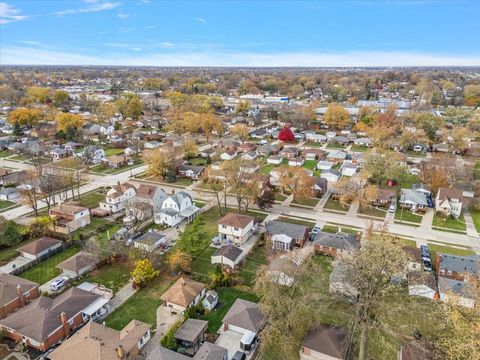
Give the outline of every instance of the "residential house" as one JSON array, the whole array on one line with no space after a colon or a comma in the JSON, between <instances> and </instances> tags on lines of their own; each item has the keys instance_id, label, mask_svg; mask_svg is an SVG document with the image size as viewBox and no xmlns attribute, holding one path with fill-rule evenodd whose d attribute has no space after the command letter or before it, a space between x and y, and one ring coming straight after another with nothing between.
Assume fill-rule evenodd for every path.
<instances>
[{"instance_id":1,"label":"residential house","mask_svg":"<svg viewBox=\"0 0 480 360\"><path fill-rule=\"evenodd\" d=\"M480 278L480 255L463 256L446 254L438 253L436 260L436 269L437 275L443 277L460 281L466 281L469 277Z\"/></svg>"},{"instance_id":2,"label":"residential house","mask_svg":"<svg viewBox=\"0 0 480 360\"><path fill-rule=\"evenodd\" d=\"M212 290L208 290L210 291L207 291L205 297L202 302L204 308L209 311L213 311L217 305L219 300L219 297L216 291Z\"/></svg>"},{"instance_id":3,"label":"residential house","mask_svg":"<svg viewBox=\"0 0 480 360\"><path fill-rule=\"evenodd\" d=\"M361 137L354 140L354 144L358 146L372 147L373 145L373 140L369 138L365 137Z\"/></svg>"},{"instance_id":4,"label":"residential house","mask_svg":"<svg viewBox=\"0 0 480 360\"><path fill-rule=\"evenodd\" d=\"M244 163L240 166L239 171L241 173L252 174L260 170L260 166L257 163L253 162L248 162Z\"/></svg>"},{"instance_id":5,"label":"residential house","mask_svg":"<svg viewBox=\"0 0 480 360\"><path fill-rule=\"evenodd\" d=\"M255 143L247 142L243 143L237 148L238 151L244 153L255 152L255 150L257 146Z\"/></svg>"},{"instance_id":6,"label":"residential house","mask_svg":"<svg viewBox=\"0 0 480 360\"><path fill-rule=\"evenodd\" d=\"M321 143L325 143L327 140L327 136L323 135L324 134L319 134L312 130L308 130L304 132L305 134L305 140L310 142Z\"/></svg>"},{"instance_id":7,"label":"residential house","mask_svg":"<svg viewBox=\"0 0 480 360\"><path fill-rule=\"evenodd\" d=\"M85 251L81 251L60 263L55 267L61 270L62 274L67 276L71 278L75 278L93 270L95 268L99 261L97 256Z\"/></svg>"},{"instance_id":8,"label":"residential house","mask_svg":"<svg viewBox=\"0 0 480 360\"><path fill-rule=\"evenodd\" d=\"M211 265L217 264L221 264L223 266L227 266L235 270L244 257L243 250L231 244L228 245L224 245L215 251L211 256Z\"/></svg>"},{"instance_id":9,"label":"residential house","mask_svg":"<svg viewBox=\"0 0 480 360\"><path fill-rule=\"evenodd\" d=\"M226 161L232 160L237 156L237 152L234 150L226 150L220 154L220 159Z\"/></svg>"},{"instance_id":10,"label":"residential house","mask_svg":"<svg viewBox=\"0 0 480 360\"><path fill-rule=\"evenodd\" d=\"M325 156L326 152L322 150L318 149L305 149L304 152L303 151L306 160L316 160L321 159Z\"/></svg>"},{"instance_id":11,"label":"residential house","mask_svg":"<svg viewBox=\"0 0 480 360\"><path fill-rule=\"evenodd\" d=\"M43 352L46 351L60 341L68 337L77 328L89 320L91 318L84 313L85 309L98 300L102 296L73 287L54 298L41 296L33 300L27 305L21 308L4 319L0 321L0 325L3 335L16 341L24 343L27 347L31 347Z\"/></svg>"},{"instance_id":12,"label":"residential house","mask_svg":"<svg viewBox=\"0 0 480 360\"><path fill-rule=\"evenodd\" d=\"M360 247L359 242L355 235L349 233L339 232L334 234L321 231L317 233L313 242L314 246L315 252L335 257L339 255L343 255L348 254L354 251Z\"/></svg>"},{"instance_id":13,"label":"residential house","mask_svg":"<svg viewBox=\"0 0 480 360\"><path fill-rule=\"evenodd\" d=\"M271 261L268 267L267 274L272 281L278 284L285 286L291 286L295 280L293 275L295 271L299 266L299 262L291 259L287 257L280 257Z\"/></svg>"},{"instance_id":14,"label":"residential house","mask_svg":"<svg viewBox=\"0 0 480 360\"><path fill-rule=\"evenodd\" d=\"M145 323L137 320L131 320L124 328L119 331L94 322L89 322L77 332L67 339L58 347L47 356L51 360L62 360L66 359L73 360L133 360L139 355L141 350L151 336L150 331L151 325Z\"/></svg>"},{"instance_id":15,"label":"residential house","mask_svg":"<svg viewBox=\"0 0 480 360\"><path fill-rule=\"evenodd\" d=\"M321 197L327 193L328 185L328 180L319 176L315 176L314 179L315 179L315 183L313 187L314 192L317 197Z\"/></svg>"},{"instance_id":16,"label":"residential house","mask_svg":"<svg viewBox=\"0 0 480 360\"><path fill-rule=\"evenodd\" d=\"M72 150L70 150L66 148L56 147L51 150L49 154L52 157L53 161L57 161L68 157L72 154Z\"/></svg>"},{"instance_id":17,"label":"residential house","mask_svg":"<svg viewBox=\"0 0 480 360\"><path fill-rule=\"evenodd\" d=\"M279 153L282 157L291 160L289 159L294 159L298 157L300 153L299 149L295 147L284 147Z\"/></svg>"},{"instance_id":18,"label":"residential house","mask_svg":"<svg viewBox=\"0 0 480 360\"><path fill-rule=\"evenodd\" d=\"M283 157L278 155L273 155L269 157L268 156L267 161L266 159L267 164L280 165L282 163L283 159Z\"/></svg>"},{"instance_id":19,"label":"residential house","mask_svg":"<svg viewBox=\"0 0 480 360\"><path fill-rule=\"evenodd\" d=\"M401 192L399 202L400 206L404 208L411 209L413 212L418 211L425 211L428 206L428 202L425 193L418 191L410 189L401 189Z\"/></svg>"},{"instance_id":20,"label":"residential house","mask_svg":"<svg viewBox=\"0 0 480 360\"><path fill-rule=\"evenodd\" d=\"M248 331L258 334L265 324L265 317L261 312L258 304L241 299L237 299L230 308L222 320L223 324L223 330L225 331L229 330L240 334L244 334Z\"/></svg>"},{"instance_id":21,"label":"residential house","mask_svg":"<svg viewBox=\"0 0 480 360\"><path fill-rule=\"evenodd\" d=\"M336 136L332 138L329 140L333 143L340 145L346 146L348 145L350 141L347 137L343 136Z\"/></svg>"},{"instance_id":22,"label":"residential house","mask_svg":"<svg viewBox=\"0 0 480 360\"><path fill-rule=\"evenodd\" d=\"M100 202L99 205L100 209L107 211L110 213L117 213L125 209L125 204L131 199L135 197L136 193L136 189L132 184L128 183L122 183L124 184L116 183L118 184L113 186L107 193L104 202Z\"/></svg>"},{"instance_id":23,"label":"residential house","mask_svg":"<svg viewBox=\"0 0 480 360\"><path fill-rule=\"evenodd\" d=\"M172 313L183 313L188 307L195 306L205 298L206 289L206 285L204 284L187 278L181 277L160 297L164 306L170 308Z\"/></svg>"},{"instance_id":24,"label":"residential house","mask_svg":"<svg viewBox=\"0 0 480 360\"><path fill-rule=\"evenodd\" d=\"M343 163L344 160L348 159L349 156L348 153L342 150L336 150L327 154L326 159L335 163Z\"/></svg>"},{"instance_id":25,"label":"residential house","mask_svg":"<svg viewBox=\"0 0 480 360\"><path fill-rule=\"evenodd\" d=\"M23 246L17 249L20 255L28 259L33 260L38 259L53 252L59 251L63 247L64 243L60 240L49 237L42 237Z\"/></svg>"},{"instance_id":26,"label":"residential house","mask_svg":"<svg viewBox=\"0 0 480 360\"><path fill-rule=\"evenodd\" d=\"M167 196L163 190L158 186L153 185L141 184L138 189L135 196L135 201L143 202L147 204L151 205L153 213L159 212L162 206L163 201Z\"/></svg>"},{"instance_id":27,"label":"residential house","mask_svg":"<svg viewBox=\"0 0 480 360\"><path fill-rule=\"evenodd\" d=\"M321 325L310 330L307 334L303 341L300 352L300 360L347 360L348 338L348 334L344 329L331 326Z\"/></svg>"},{"instance_id":28,"label":"residential house","mask_svg":"<svg viewBox=\"0 0 480 360\"><path fill-rule=\"evenodd\" d=\"M87 123L83 125L83 128L84 134L91 135L96 135L100 134L101 130L101 126L97 124L93 123Z\"/></svg>"},{"instance_id":29,"label":"residential house","mask_svg":"<svg viewBox=\"0 0 480 360\"><path fill-rule=\"evenodd\" d=\"M224 348L214 344L208 342L204 342L199 349L196 354L192 357L170 350L161 346L156 347L147 357L147 360L187 360L191 359L196 360L228 360L228 350Z\"/></svg>"},{"instance_id":30,"label":"residential house","mask_svg":"<svg viewBox=\"0 0 480 360\"><path fill-rule=\"evenodd\" d=\"M255 229L255 218L247 215L243 215L234 213L227 213L223 218L218 221L218 229L219 235L224 242L228 242L240 245L247 241L252 236Z\"/></svg>"},{"instance_id":31,"label":"residential house","mask_svg":"<svg viewBox=\"0 0 480 360\"><path fill-rule=\"evenodd\" d=\"M263 145L258 148L257 149L257 153L262 156L270 156L270 155L278 153L279 149L276 146L268 144L264 144L266 145Z\"/></svg>"},{"instance_id":32,"label":"residential house","mask_svg":"<svg viewBox=\"0 0 480 360\"><path fill-rule=\"evenodd\" d=\"M20 192L18 189L11 187L7 188L4 188L0 190L0 200L12 202L15 202L20 199Z\"/></svg>"},{"instance_id":33,"label":"residential house","mask_svg":"<svg viewBox=\"0 0 480 360\"><path fill-rule=\"evenodd\" d=\"M296 158L292 158L288 160L288 165L291 166L303 166L304 162L304 159L302 157L298 157Z\"/></svg>"},{"instance_id":34,"label":"residential house","mask_svg":"<svg viewBox=\"0 0 480 360\"><path fill-rule=\"evenodd\" d=\"M160 211L155 213L155 223L167 225L171 227L175 226L185 220L188 224L195 219L200 209L195 204L191 196L187 193L183 191L179 191L165 198L162 204Z\"/></svg>"},{"instance_id":35,"label":"residential house","mask_svg":"<svg viewBox=\"0 0 480 360\"><path fill-rule=\"evenodd\" d=\"M396 191L393 189L386 189L378 188L376 192L376 196L374 201L373 201L372 205L376 206L387 207L393 202L395 203L396 201Z\"/></svg>"},{"instance_id":36,"label":"residential house","mask_svg":"<svg viewBox=\"0 0 480 360\"><path fill-rule=\"evenodd\" d=\"M455 279L438 276L438 292L440 300L447 303L451 301L455 302L462 306L470 308L474 308L476 304L475 300L468 288L469 284L468 282L460 281Z\"/></svg>"},{"instance_id":37,"label":"residential house","mask_svg":"<svg viewBox=\"0 0 480 360\"><path fill-rule=\"evenodd\" d=\"M294 224L273 220L266 223L265 235L265 239L271 242L272 246L272 249L286 251L291 250L294 246L299 247L303 247L309 235L309 227L302 225Z\"/></svg>"},{"instance_id":38,"label":"residential house","mask_svg":"<svg viewBox=\"0 0 480 360\"><path fill-rule=\"evenodd\" d=\"M158 248L164 243L166 243L166 236L156 231L151 230L142 235L133 241L133 246L144 251L148 252L152 252Z\"/></svg>"},{"instance_id":39,"label":"residential house","mask_svg":"<svg viewBox=\"0 0 480 360\"><path fill-rule=\"evenodd\" d=\"M448 188L442 187L438 189L435 204L435 208L436 212L440 212L446 216L451 216L455 218L459 218L461 214L463 201L463 194L462 190L454 188Z\"/></svg>"},{"instance_id":40,"label":"residential house","mask_svg":"<svg viewBox=\"0 0 480 360\"><path fill-rule=\"evenodd\" d=\"M421 271L415 271L417 272L412 272L407 275L408 283L408 294L411 296L418 296L427 298L432 300L436 299L438 295L435 277L432 273L428 273Z\"/></svg>"},{"instance_id":41,"label":"residential house","mask_svg":"<svg viewBox=\"0 0 480 360\"><path fill-rule=\"evenodd\" d=\"M250 137L256 139L263 139L267 134L267 129L265 128L257 128L259 129L252 130L249 134Z\"/></svg>"},{"instance_id":42,"label":"residential house","mask_svg":"<svg viewBox=\"0 0 480 360\"><path fill-rule=\"evenodd\" d=\"M357 173L358 169L358 166L355 164L348 162L344 162L341 168L341 172L342 176L348 176L350 177Z\"/></svg>"},{"instance_id":43,"label":"residential house","mask_svg":"<svg viewBox=\"0 0 480 360\"><path fill-rule=\"evenodd\" d=\"M155 149L159 148L161 145L161 143L155 140L151 141L149 141L144 143L144 149L152 150Z\"/></svg>"},{"instance_id":44,"label":"residential house","mask_svg":"<svg viewBox=\"0 0 480 360\"><path fill-rule=\"evenodd\" d=\"M174 334L174 337L177 343L177 346L182 348L185 350L185 354L192 356L197 352L201 345L206 339L206 333L208 326L208 321L204 320L194 319L190 318L186 320Z\"/></svg>"},{"instance_id":45,"label":"residential house","mask_svg":"<svg viewBox=\"0 0 480 360\"><path fill-rule=\"evenodd\" d=\"M332 169L332 168L335 164L335 163L328 161L319 161L316 165L316 169L319 170L328 170Z\"/></svg>"},{"instance_id":46,"label":"residential house","mask_svg":"<svg viewBox=\"0 0 480 360\"><path fill-rule=\"evenodd\" d=\"M412 190L425 194L426 196L430 196L431 194L431 190L429 187L422 183L416 183L418 184L413 184L411 188L412 188Z\"/></svg>"},{"instance_id":47,"label":"residential house","mask_svg":"<svg viewBox=\"0 0 480 360\"><path fill-rule=\"evenodd\" d=\"M217 155L217 150L215 148L211 147L212 148L201 150L199 153L200 156L204 158L211 158Z\"/></svg>"},{"instance_id":48,"label":"residential house","mask_svg":"<svg viewBox=\"0 0 480 360\"><path fill-rule=\"evenodd\" d=\"M342 175L339 171L332 169L328 170L323 170L320 175L320 177L325 179L329 182L333 182L334 183L338 181Z\"/></svg>"},{"instance_id":49,"label":"residential house","mask_svg":"<svg viewBox=\"0 0 480 360\"><path fill-rule=\"evenodd\" d=\"M90 217L90 212L88 208L81 206L75 205L69 202L62 204L58 205L52 208L50 208L49 215L55 218L55 224L52 230L59 233L66 234L70 234L78 229L88 225L91 222Z\"/></svg>"},{"instance_id":50,"label":"residential house","mask_svg":"<svg viewBox=\"0 0 480 360\"><path fill-rule=\"evenodd\" d=\"M438 152L447 153L450 151L450 148L448 144L442 143L437 143L439 144L434 144L432 145L432 149L434 152Z\"/></svg>"},{"instance_id":51,"label":"residential house","mask_svg":"<svg viewBox=\"0 0 480 360\"><path fill-rule=\"evenodd\" d=\"M328 131L325 135L329 140L335 137L336 136L337 136L336 132L332 131Z\"/></svg>"},{"instance_id":52,"label":"residential house","mask_svg":"<svg viewBox=\"0 0 480 360\"><path fill-rule=\"evenodd\" d=\"M128 160L125 154L116 154L103 159L102 158L102 163L109 167L110 168L115 168L113 169L120 168L128 165Z\"/></svg>"},{"instance_id":53,"label":"residential house","mask_svg":"<svg viewBox=\"0 0 480 360\"><path fill-rule=\"evenodd\" d=\"M40 296L38 284L28 280L6 273L0 273L0 319L2 319L26 305L34 299Z\"/></svg>"},{"instance_id":54,"label":"residential house","mask_svg":"<svg viewBox=\"0 0 480 360\"><path fill-rule=\"evenodd\" d=\"M187 178L194 180L199 180L200 177L203 173L206 167L202 166L194 166L186 164L182 164L178 169L178 174L180 177Z\"/></svg>"},{"instance_id":55,"label":"residential house","mask_svg":"<svg viewBox=\"0 0 480 360\"><path fill-rule=\"evenodd\" d=\"M258 158L258 154L254 151L248 151L250 152L245 152L241 157L242 160L246 160L251 161L256 160Z\"/></svg>"}]
</instances>

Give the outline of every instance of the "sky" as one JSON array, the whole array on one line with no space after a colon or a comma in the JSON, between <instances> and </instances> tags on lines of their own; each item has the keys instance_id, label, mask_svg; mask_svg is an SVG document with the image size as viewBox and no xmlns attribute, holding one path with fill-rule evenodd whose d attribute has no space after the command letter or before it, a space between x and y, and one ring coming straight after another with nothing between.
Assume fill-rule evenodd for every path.
<instances>
[{"instance_id":1,"label":"sky","mask_svg":"<svg viewBox=\"0 0 480 360\"><path fill-rule=\"evenodd\" d=\"M50 0L0 0L0 65L16 64L68 65L191 66L297 66L301 67L340 66L480 66L480 0L450 1L384 0L330 1L189 1L131 0L84 0L72 1Z\"/></svg>"}]
</instances>

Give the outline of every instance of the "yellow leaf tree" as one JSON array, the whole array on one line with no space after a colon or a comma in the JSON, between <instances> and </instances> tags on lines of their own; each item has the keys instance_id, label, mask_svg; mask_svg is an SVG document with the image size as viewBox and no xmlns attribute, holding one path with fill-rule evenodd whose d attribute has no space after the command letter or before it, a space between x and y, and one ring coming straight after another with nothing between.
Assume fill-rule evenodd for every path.
<instances>
[{"instance_id":1,"label":"yellow leaf tree","mask_svg":"<svg viewBox=\"0 0 480 360\"><path fill-rule=\"evenodd\" d=\"M8 122L11 124L17 124L21 126L25 126L32 127L38 125L38 124L42 117L42 112L38 109L22 108L18 108L8 113Z\"/></svg>"},{"instance_id":2,"label":"yellow leaf tree","mask_svg":"<svg viewBox=\"0 0 480 360\"><path fill-rule=\"evenodd\" d=\"M161 273L154 269L153 265L150 260L146 259L141 259L136 262L134 270L131 273L131 275L135 284L141 287L145 286Z\"/></svg>"},{"instance_id":3,"label":"yellow leaf tree","mask_svg":"<svg viewBox=\"0 0 480 360\"><path fill-rule=\"evenodd\" d=\"M341 130L347 126L353 124L351 117L347 111L342 105L334 103L330 103L325 114L323 118L323 122L331 128Z\"/></svg>"},{"instance_id":4,"label":"yellow leaf tree","mask_svg":"<svg viewBox=\"0 0 480 360\"><path fill-rule=\"evenodd\" d=\"M188 271L190 270L190 266L192 259L191 255L187 253L180 250L176 250L176 251L171 252L168 256L166 260L169 270L175 273Z\"/></svg>"},{"instance_id":5,"label":"yellow leaf tree","mask_svg":"<svg viewBox=\"0 0 480 360\"><path fill-rule=\"evenodd\" d=\"M80 128L82 127L84 123L84 119L79 114L65 113L60 112L56 114L55 119L56 124L58 130L66 131L69 128Z\"/></svg>"}]
</instances>

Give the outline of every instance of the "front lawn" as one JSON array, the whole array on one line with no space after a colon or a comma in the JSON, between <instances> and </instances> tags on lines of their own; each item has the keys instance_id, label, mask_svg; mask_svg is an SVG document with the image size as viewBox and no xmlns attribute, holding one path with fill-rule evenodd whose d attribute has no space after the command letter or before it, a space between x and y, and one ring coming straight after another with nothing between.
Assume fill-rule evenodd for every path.
<instances>
[{"instance_id":1,"label":"front lawn","mask_svg":"<svg viewBox=\"0 0 480 360\"><path fill-rule=\"evenodd\" d=\"M329 143L326 148L329 149L345 149L346 147L340 144L334 143Z\"/></svg>"},{"instance_id":2,"label":"front lawn","mask_svg":"<svg viewBox=\"0 0 480 360\"><path fill-rule=\"evenodd\" d=\"M353 152L364 152L369 150L370 148L366 146L356 145L352 145L351 150Z\"/></svg>"},{"instance_id":3,"label":"front lawn","mask_svg":"<svg viewBox=\"0 0 480 360\"><path fill-rule=\"evenodd\" d=\"M282 202L287 199L288 196L284 195L280 193L275 193L275 200L278 201Z\"/></svg>"},{"instance_id":4,"label":"front lawn","mask_svg":"<svg viewBox=\"0 0 480 360\"><path fill-rule=\"evenodd\" d=\"M287 223L299 225L303 225L308 227L311 228L314 226L315 226L315 222L306 219L292 218L286 217L280 216L280 217L275 220L277 221L281 221Z\"/></svg>"},{"instance_id":5,"label":"front lawn","mask_svg":"<svg viewBox=\"0 0 480 360\"><path fill-rule=\"evenodd\" d=\"M0 200L0 210L3 209L7 208L16 204L16 203L10 201Z\"/></svg>"},{"instance_id":6,"label":"front lawn","mask_svg":"<svg viewBox=\"0 0 480 360\"><path fill-rule=\"evenodd\" d=\"M397 208L395 215L395 220L411 222L420 224L422 220L423 217L420 215L412 213L410 210L406 209Z\"/></svg>"},{"instance_id":7,"label":"front lawn","mask_svg":"<svg viewBox=\"0 0 480 360\"><path fill-rule=\"evenodd\" d=\"M89 208L93 208L98 207L98 203L105 200L105 194L95 191L88 193L81 195L79 199L76 199L76 201L79 201L81 206L83 206Z\"/></svg>"},{"instance_id":8,"label":"front lawn","mask_svg":"<svg viewBox=\"0 0 480 360\"><path fill-rule=\"evenodd\" d=\"M187 162L189 165L196 166L205 166L207 165L206 161L207 162L206 158L198 157L195 158L189 159L188 158Z\"/></svg>"},{"instance_id":9,"label":"front lawn","mask_svg":"<svg viewBox=\"0 0 480 360\"><path fill-rule=\"evenodd\" d=\"M216 290L219 296L219 303L214 311L206 315L202 315L200 319L208 321L208 333L216 333L219 329L222 323L222 320L230 308L237 299L241 299L254 302L258 302L258 298L254 294L247 292L234 288L220 288Z\"/></svg>"},{"instance_id":10,"label":"front lawn","mask_svg":"<svg viewBox=\"0 0 480 360\"><path fill-rule=\"evenodd\" d=\"M4 158L10 156L10 153L9 152L5 150L6 151L0 151L0 158Z\"/></svg>"},{"instance_id":11,"label":"front lawn","mask_svg":"<svg viewBox=\"0 0 480 360\"><path fill-rule=\"evenodd\" d=\"M126 262L118 262L120 263L107 264L98 269L97 269L92 272L85 278L80 282L84 282L84 281L103 285L108 288L113 290L114 294L118 292L128 281L130 278L130 268Z\"/></svg>"},{"instance_id":12,"label":"front lawn","mask_svg":"<svg viewBox=\"0 0 480 360\"><path fill-rule=\"evenodd\" d=\"M80 248L76 246L71 246L63 251L35 265L29 269L22 273L18 275L22 278L35 282L41 285L61 274L61 270L55 267L60 263L80 251Z\"/></svg>"},{"instance_id":13,"label":"front lawn","mask_svg":"<svg viewBox=\"0 0 480 360\"><path fill-rule=\"evenodd\" d=\"M432 222L432 226L434 227L438 227L445 228L457 231L466 231L466 226L463 214L462 213L458 220L453 218L448 217L444 219L439 216L435 215Z\"/></svg>"},{"instance_id":14,"label":"front lawn","mask_svg":"<svg viewBox=\"0 0 480 360\"><path fill-rule=\"evenodd\" d=\"M71 157L69 158L63 159L59 161L55 162L55 165L59 167L69 168L74 169L81 169L83 166L83 164L81 160L77 157Z\"/></svg>"},{"instance_id":15,"label":"front lawn","mask_svg":"<svg viewBox=\"0 0 480 360\"><path fill-rule=\"evenodd\" d=\"M119 330L123 329L130 321L134 319L142 321L152 325L153 329L156 329L157 318L156 313L157 309L162 303L160 296L173 284L174 280L161 275L144 288L140 290L106 318L105 321L106 326Z\"/></svg>"},{"instance_id":16,"label":"front lawn","mask_svg":"<svg viewBox=\"0 0 480 360\"><path fill-rule=\"evenodd\" d=\"M322 147L323 145L323 143L315 142L314 142L309 141L305 142L304 146L309 147Z\"/></svg>"},{"instance_id":17,"label":"front lawn","mask_svg":"<svg viewBox=\"0 0 480 360\"><path fill-rule=\"evenodd\" d=\"M29 157L23 154L20 154L10 157L10 160L20 161L24 161L29 159Z\"/></svg>"},{"instance_id":18,"label":"front lawn","mask_svg":"<svg viewBox=\"0 0 480 360\"><path fill-rule=\"evenodd\" d=\"M320 200L321 199L315 198L299 198L294 201L292 201L292 205L299 205L311 207L315 207L317 205Z\"/></svg>"},{"instance_id":19,"label":"front lawn","mask_svg":"<svg viewBox=\"0 0 480 360\"><path fill-rule=\"evenodd\" d=\"M316 167L317 161L313 160L305 160L303 166L305 168L309 170L314 171Z\"/></svg>"},{"instance_id":20,"label":"front lawn","mask_svg":"<svg viewBox=\"0 0 480 360\"><path fill-rule=\"evenodd\" d=\"M334 200L330 197L327 201L324 206L324 209L334 210L336 211L345 212L345 214L348 210L350 206L351 205L344 205L339 202L340 201Z\"/></svg>"},{"instance_id":21,"label":"front lawn","mask_svg":"<svg viewBox=\"0 0 480 360\"><path fill-rule=\"evenodd\" d=\"M372 207L364 207L360 206L358 212L360 214L375 217L384 218L387 212L384 210Z\"/></svg>"},{"instance_id":22,"label":"front lawn","mask_svg":"<svg viewBox=\"0 0 480 360\"><path fill-rule=\"evenodd\" d=\"M122 148L106 148L108 149L104 149L105 155L105 157L109 157L115 155L122 154L124 153L124 149Z\"/></svg>"},{"instance_id":23,"label":"front lawn","mask_svg":"<svg viewBox=\"0 0 480 360\"><path fill-rule=\"evenodd\" d=\"M472 218L473 222L477 232L480 232L480 211L472 208L471 210L470 208L470 214Z\"/></svg>"}]
</instances>

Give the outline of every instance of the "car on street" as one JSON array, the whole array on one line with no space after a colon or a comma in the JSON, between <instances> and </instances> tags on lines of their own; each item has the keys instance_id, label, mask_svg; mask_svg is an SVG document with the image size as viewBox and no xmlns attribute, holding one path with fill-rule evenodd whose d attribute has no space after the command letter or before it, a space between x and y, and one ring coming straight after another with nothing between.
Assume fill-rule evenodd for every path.
<instances>
[{"instance_id":1,"label":"car on street","mask_svg":"<svg viewBox=\"0 0 480 360\"><path fill-rule=\"evenodd\" d=\"M53 291L57 291L67 284L69 278L65 276L63 276L53 281L50 285L50 289Z\"/></svg>"}]
</instances>

